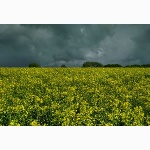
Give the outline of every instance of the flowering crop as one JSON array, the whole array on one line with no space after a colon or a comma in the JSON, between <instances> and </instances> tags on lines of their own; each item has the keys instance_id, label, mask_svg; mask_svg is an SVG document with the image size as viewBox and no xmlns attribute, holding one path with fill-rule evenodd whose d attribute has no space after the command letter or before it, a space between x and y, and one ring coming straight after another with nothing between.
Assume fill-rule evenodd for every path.
<instances>
[{"instance_id":1,"label":"flowering crop","mask_svg":"<svg viewBox=\"0 0 150 150\"><path fill-rule=\"evenodd\" d=\"M31 126L29 125L38 126L36 125L45 126L96 126L94 125L101 126L145 126L150 125L150 68L0 68L0 125L6 126L9 125Z\"/></svg>"}]
</instances>

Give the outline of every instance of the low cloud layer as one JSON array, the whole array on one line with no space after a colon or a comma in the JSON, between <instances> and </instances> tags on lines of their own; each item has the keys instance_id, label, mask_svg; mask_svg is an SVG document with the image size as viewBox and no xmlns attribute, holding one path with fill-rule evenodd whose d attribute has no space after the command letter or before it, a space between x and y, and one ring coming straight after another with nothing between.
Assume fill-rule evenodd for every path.
<instances>
[{"instance_id":1,"label":"low cloud layer","mask_svg":"<svg viewBox=\"0 0 150 150\"><path fill-rule=\"evenodd\" d=\"M104 64L113 63L118 63L122 65L141 64L145 64L150 63L150 25L111 25L113 24L106 25L102 24L100 25L96 24L84 25L80 24L72 25L67 24L63 25L53 25L55 24L47 25L18 25L0 25L0 66L19 66L21 67L28 66L29 63L36 62L43 66L59 66L63 64L70 66L80 66L86 61L95 61L100 62Z\"/></svg>"}]
</instances>

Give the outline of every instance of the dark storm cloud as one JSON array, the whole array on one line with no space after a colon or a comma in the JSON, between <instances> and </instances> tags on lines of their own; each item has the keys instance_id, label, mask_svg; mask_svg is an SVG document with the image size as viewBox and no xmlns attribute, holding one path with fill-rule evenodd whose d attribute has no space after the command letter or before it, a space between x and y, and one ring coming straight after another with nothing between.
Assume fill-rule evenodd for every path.
<instances>
[{"instance_id":1,"label":"dark storm cloud","mask_svg":"<svg viewBox=\"0 0 150 150\"><path fill-rule=\"evenodd\" d=\"M150 25L96 25L84 25L80 24L74 25L64 24L66 25L53 24L49 25L0 25L0 66L26 66L32 62L36 62L44 66L60 66L61 64L65 64L68 66L81 66L84 61L98 61L105 64L110 63L119 63L123 65L136 63L141 64L146 63L150 63L149 59L150 53Z\"/></svg>"}]
</instances>

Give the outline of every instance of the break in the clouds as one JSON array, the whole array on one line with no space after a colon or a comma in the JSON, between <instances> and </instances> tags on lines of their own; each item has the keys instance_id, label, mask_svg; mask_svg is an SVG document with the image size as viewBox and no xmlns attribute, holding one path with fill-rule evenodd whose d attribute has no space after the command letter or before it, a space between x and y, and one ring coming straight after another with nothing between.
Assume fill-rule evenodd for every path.
<instances>
[{"instance_id":1,"label":"break in the clouds","mask_svg":"<svg viewBox=\"0 0 150 150\"><path fill-rule=\"evenodd\" d=\"M80 24L66 24L36 25L18 25L0 25L0 66L28 66L28 64L34 62L38 63L43 66L59 66L63 64L70 66L80 66L86 61L96 61L104 64L113 63L118 63L122 65L139 64L146 64L150 63L150 25L125 25L99 24L101 25L95 24L84 25Z\"/></svg>"}]
</instances>

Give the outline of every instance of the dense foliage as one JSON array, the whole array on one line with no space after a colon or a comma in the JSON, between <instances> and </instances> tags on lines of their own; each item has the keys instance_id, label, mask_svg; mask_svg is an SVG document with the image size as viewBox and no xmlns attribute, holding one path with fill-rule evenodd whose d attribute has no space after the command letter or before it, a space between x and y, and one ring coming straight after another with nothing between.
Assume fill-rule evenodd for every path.
<instances>
[{"instance_id":1,"label":"dense foliage","mask_svg":"<svg viewBox=\"0 0 150 150\"><path fill-rule=\"evenodd\" d=\"M123 67L119 64L108 64L103 67Z\"/></svg>"},{"instance_id":2,"label":"dense foliage","mask_svg":"<svg viewBox=\"0 0 150 150\"><path fill-rule=\"evenodd\" d=\"M64 65L61 65L62 68L66 68L66 65L62 64Z\"/></svg>"},{"instance_id":3,"label":"dense foliage","mask_svg":"<svg viewBox=\"0 0 150 150\"><path fill-rule=\"evenodd\" d=\"M101 63L97 62L92 62L86 61L88 62L84 62L82 66L83 67L102 67L103 65Z\"/></svg>"},{"instance_id":4,"label":"dense foliage","mask_svg":"<svg viewBox=\"0 0 150 150\"><path fill-rule=\"evenodd\" d=\"M96 126L94 125L103 126L109 125L118 126L133 126L150 125L150 68L0 68L0 125L16 125L27 126L32 125L61 126L73 125L80 126Z\"/></svg>"},{"instance_id":5,"label":"dense foliage","mask_svg":"<svg viewBox=\"0 0 150 150\"><path fill-rule=\"evenodd\" d=\"M147 67L145 68L150 67L150 64L144 64L140 66L143 67Z\"/></svg>"},{"instance_id":6,"label":"dense foliage","mask_svg":"<svg viewBox=\"0 0 150 150\"><path fill-rule=\"evenodd\" d=\"M128 65L124 67L129 67L133 68L138 67L146 68L150 67L150 64L144 64L142 65L136 64L132 65Z\"/></svg>"},{"instance_id":7,"label":"dense foliage","mask_svg":"<svg viewBox=\"0 0 150 150\"><path fill-rule=\"evenodd\" d=\"M29 67L40 67L40 65L36 63L33 63L29 64Z\"/></svg>"},{"instance_id":8,"label":"dense foliage","mask_svg":"<svg viewBox=\"0 0 150 150\"><path fill-rule=\"evenodd\" d=\"M88 62L84 62L82 66L83 67L106 67L110 68L113 67L111 68L120 67L126 67L133 68L137 68L141 67L142 68L146 68L150 67L150 64L146 64L138 65L140 64L135 64L123 66L119 64L108 64L104 65L101 63L97 62L93 62L87 61Z\"/></svg>"}]
</instances>

